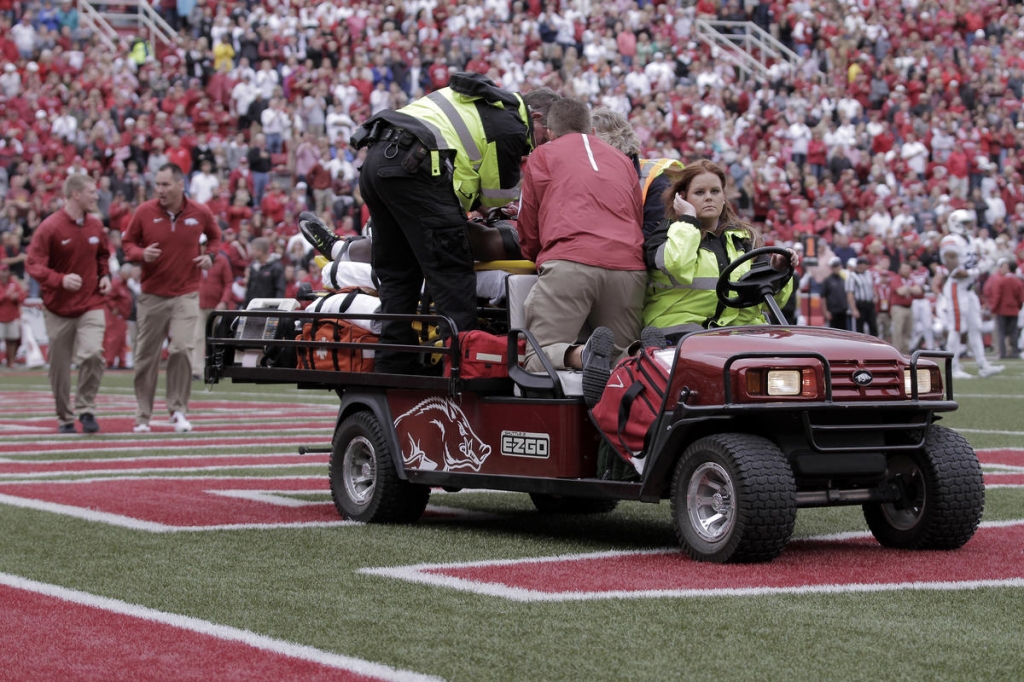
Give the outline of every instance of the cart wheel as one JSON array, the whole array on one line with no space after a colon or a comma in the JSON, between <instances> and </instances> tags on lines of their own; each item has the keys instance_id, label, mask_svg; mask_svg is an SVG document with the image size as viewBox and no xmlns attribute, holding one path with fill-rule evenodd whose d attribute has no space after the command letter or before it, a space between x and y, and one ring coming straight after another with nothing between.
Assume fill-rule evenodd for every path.
<instances>
[{"instance_id":1,"label":"cart wheel","mask_svg":"<svg viewBox=\"0 0 1024 682\"><path fill-rule=\"evenodd\" d=\"M335 505L343 518L364 522L395 523L413 523L423 514L431 491L428 486L412 484L398 477L389 448L376 418L369 411L361 411L346 418L338 428L334 441L330 463L330 488Z\"/></svg>"},{"instance_id":2,"label":"cart wheel","mask_svg":"<svg viewBox=\"0 0 1024 682\"><path fill-rule=\"evenodd\" d=\"M980 465L970 444L958 433L942 426L931 426L926 437L924 448L919 452L893 454L888 461L888 478L901 489L901 500L894 503L873 503L863 505L864 516L873 535L883 546L895 548L952 550L963 546L974 534L980 522L984 506L984 487Z\"/></svg>"},{"instance_id":3,"label":"cart wheel","mask_svg":"<svg viewBox=\"0 0 1024 682\"><path fill-rule=\"evenodd\" d=\"M774 443L762 437L744 434L717 434L696 441L686 450L676 467L671 493L672 513L677 535L684 551L693 559L717 563L769 561L780 554L792 534L797 510L795 481L789 464L781 450Z\"/></svg>"},{"instance_id":4,"label":"cart wheel","mask_svg":"<svg viewBox=\"0 0 1024 682\"><path fill-rule=\"evenodd\" d=\"M618 500L612 499L603 499L585 498L535 493L530 493L531 500L539 512L546 514L592 514L607 513L612 511L618 506Z\"/></svg>"}]
</instances>

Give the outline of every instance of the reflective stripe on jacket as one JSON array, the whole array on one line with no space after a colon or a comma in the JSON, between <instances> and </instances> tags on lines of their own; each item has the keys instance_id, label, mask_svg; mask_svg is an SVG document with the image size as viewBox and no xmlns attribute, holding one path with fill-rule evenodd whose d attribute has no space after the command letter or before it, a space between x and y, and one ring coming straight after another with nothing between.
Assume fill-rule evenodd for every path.
<instances>
[{"instance_id":1,"label":"reflective stripe on jacket","mask_svg":"<svg viewBox=\"0 0 1024 682\"><path fill-rule=\"evenodd\" d=\"M527 141L529 113L520 96L515 96L521 107L509 117L502 102L487 102L483 98L461 94L446 87L414 101L397 111L418 120L433 134L436 150L455 150L453 187L465 211L473 210L478 204L489 208L503 206L520 198L519 162L528 151ZM482 118L493 113L519 125L490 126L496 130L501 129L502 139L492 139L488 134L488 125ZM522 155L516 159L508 158L509 153L498 147L503 144L507 147L510 133L521 135Z\"/></svg>"},{"instance_id":2,"label":"reflective stripe on jacket","mask_svg":"<svg viewBox=\"0 0 1024 682\"><path fill-rule=\"evenodd\" d=\"M639 178L644 202L646 203L648 192L653 182L667 170L682 171L686 166L680 161L668 158L660 158L658 159L643 159L639 160L640 169Z\"/></svg>"},{"instance_id":3,"label":"reflective stripe on jacket","mask_svg":"<svg viewBox=\"0 0 1024 682\"><path fill-rule=\"evenodd\" d=\"M678 221L670 225L667 241L659 248L656 258L657 269L650 271L644 311L644 324L666 329L685 324L703 324L715 315L718 305L716 289L720 271L718 261L714 252L701 244L702 232L690 222ZM716 326L733 326L765 323L763 305L744 309L725 307L716 322ZM730 227L725 230L725 243L728 260L732 262L749 249L749 234L744 228ZM793 283L791 278L775 298L781 308L789 298L793 290ZM746 263L733 273L731 278L734 282L749 270L753 263Z\"/></svg>"}]
</instances>

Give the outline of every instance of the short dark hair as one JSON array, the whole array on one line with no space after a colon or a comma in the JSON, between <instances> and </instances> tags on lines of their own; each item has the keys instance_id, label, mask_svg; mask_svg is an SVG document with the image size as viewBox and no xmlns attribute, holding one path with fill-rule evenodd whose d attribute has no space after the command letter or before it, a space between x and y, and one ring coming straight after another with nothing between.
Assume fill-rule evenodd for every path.
<instances>
[{"instance_id":1,"label":"short dark hair","mask_svg":"<svg viewBox=\"0 0 1024 682\"><path fill-rule=\"evenodd\" d=\"M541 114L540 124L547 127L547 117L550 110L551 106L562 98L557 92L548 87L542 87L535 90L522 93L523 100L532 112L536 112Z\"/></svg>"},{"instance_id":2,"label":"short dark hair","mask_svg":"<svg viewBox=\"0 0 1024 682\"><path fill-rule=\"evenodd\" d=\"M184 179L184 173L180 166L174 163L168 162L159 167L158 172L166 171L170 171L174 179L180 181Z\"/></svg>"},{"instance_id":3,"label":"short dark hair","mask_svg":"<svg viewBox=\"0 0 1024 682\"><path fill-rule=\"evenodd\" d=\"M590 133L591 123L590 109L585 103L579 100L570 98L563 98L553 104L548 114L548 128L556 138L569 133Z\"/></svg>"}]
</instances>

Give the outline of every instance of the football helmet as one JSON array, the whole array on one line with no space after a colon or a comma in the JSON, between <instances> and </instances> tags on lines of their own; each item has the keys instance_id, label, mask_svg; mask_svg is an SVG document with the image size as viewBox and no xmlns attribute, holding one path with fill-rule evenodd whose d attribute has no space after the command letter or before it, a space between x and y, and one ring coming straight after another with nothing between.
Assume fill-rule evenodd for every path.
<instances>
[{"instance_id":1,"label":"football helmet","mask_svg":"<svg viewBox=\"0 0 1024 682\"><path fill-rule=\"evenodd\" d=\"M971 212L963 209L958 209L951 212L947 218L947 229L949 233L964 236L968 233L975 221L974 216Z\"/></svg>"}]
</instances>

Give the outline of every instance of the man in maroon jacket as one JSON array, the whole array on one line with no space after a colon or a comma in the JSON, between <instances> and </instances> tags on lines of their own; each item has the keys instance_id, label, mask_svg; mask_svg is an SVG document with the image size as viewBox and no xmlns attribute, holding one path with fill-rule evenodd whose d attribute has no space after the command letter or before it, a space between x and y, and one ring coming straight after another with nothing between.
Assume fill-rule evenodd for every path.
<instances>
[{"instance_id":1,"label":"man in maroon jacket","mask_svg":"<svg viewBox=\"0 0 1024 682\"><path fill-rule=\"evenodd\" d=\"M98 217L98 195L95 181L85 174L70 174L63 184L64 207L43 220L33 235L27 254L26 270L41 286L48 340L49 378L55 401L60 433L76 433L75 418L76 412L86 434L101 430L94 416L95 400L105 368L103 341L105 327L104 298L110 291L109 250L103 224ZM71 362L78 364L78 380L73 407L71 399Z\"/></svg>"},{"instance_id":2,"label":"man in maroon jacket","mask_svg":"<svg viewBox=\"0 0 1024 682\"><path fill-rule=\"evenodd\" d=\"M577 340L587 324L595 331L593 349L603 361L613 366L617 357L639 336L647 275L643 254L642 196L634 165L626 155L592 134L588 106L569 98L553 103L547 117L547 127L556 139L537 148L524 165L522 201L517 223L523 257L535 261L540 275L525 302L525 322L555 369L584 368L583 348ZM530 371L542 371L543 366L531 348L527 350L525 367ZM587 396L588 402L596 402L597 397Z\"/></svg>"},{"instance_id":3,"label":"man in maroon jacket","mask_svg":"<svg viewBox=\"0 0 1024 682\"><path fill-rule=\"evenodd\" d=\"M155 198L140 205L136 210L124 235L123 246L127 260L143 264L140 282L142 292L137 301L137 341L134 384L137 403L134 432L149 432L163 343L165 337L170 336L166 383L166 404L175 432L188 432L193 427L186 417L192 382L192 353L199 310L199 290L201 271L211 268L212 260L209 254L219 251L221 234L209 208L184 197L184 172L176 164L164 164L155 175ZM200 234L206 234L208 255L200 253Z\"/></svg>"},{"instance_id":4,"label":"man in maroon jacket","mask_svg":"<svg viewBox=\"0 0 1024 682\"><path fill-rule=\"evenodd\" d=\"M998 261L997 269L986 281L983 292L987 306L995 318L995 343L1000 359L1016 359L1020 357L1020 349L1018 345L1018 317L1024 303L1024 281L1016 275L1017 265L1013 259L1003 258Z\"/></svg>"}]
</instances>

